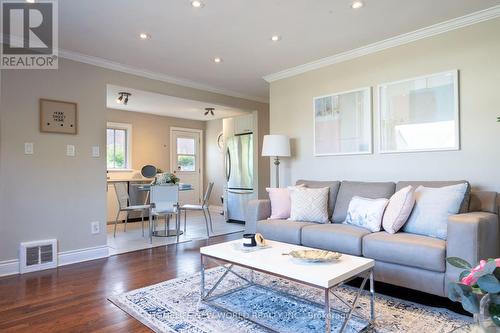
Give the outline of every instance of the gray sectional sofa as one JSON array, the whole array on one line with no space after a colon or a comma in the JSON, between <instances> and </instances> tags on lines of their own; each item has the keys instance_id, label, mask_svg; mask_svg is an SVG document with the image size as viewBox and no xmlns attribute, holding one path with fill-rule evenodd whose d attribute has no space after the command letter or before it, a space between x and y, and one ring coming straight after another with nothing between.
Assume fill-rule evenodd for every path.
<instances>
[{"instance_id":1,"label":"gray sectional sofa","mask_svg":"<svg viewBox=\"0 0 500 333\"><path fill-rule=\"evenodd\" d=\"M342 224L346 217L349 203L353 196L360 196L370 198L390 198L394 192L408 185L432 187L439 187L461 183L466 181L401 182L305 181L300 179L296 184L304 184L309 187L329 187L329 213L332 223L322 224L310 222L268 219L271 214L270 200L255 200L250 202L246 214L246 231L250 233L260 232L268 239L376 259L375 280L417 290L440 296L446 296L448 282L457 280L460 271L446 263L446 257L460 257L472 263L476 263L481 259L499 256L499 230L496 192L471 192L469 187L459 214L450 216L448 222L447 240L402 232L391 234L384 231L373 233L366 229L351 225Z\"/></svg>"}]
</instances>

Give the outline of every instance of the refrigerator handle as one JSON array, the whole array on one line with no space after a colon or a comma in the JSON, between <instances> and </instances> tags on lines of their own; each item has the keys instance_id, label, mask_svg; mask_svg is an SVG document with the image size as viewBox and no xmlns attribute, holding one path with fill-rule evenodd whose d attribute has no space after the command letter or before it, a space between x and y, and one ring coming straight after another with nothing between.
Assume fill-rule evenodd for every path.
<instances>
[{"instance_id":1,"label":"refrigerator handle","mask_svg":"<svg viewBox=\"0 0 500 333\"><path fill-rule=\"evenodd\" d=\"M229 181L231 174L231 156L229 148L227 148L226 155L226 180Z\"/></svg>"}]
</instances>

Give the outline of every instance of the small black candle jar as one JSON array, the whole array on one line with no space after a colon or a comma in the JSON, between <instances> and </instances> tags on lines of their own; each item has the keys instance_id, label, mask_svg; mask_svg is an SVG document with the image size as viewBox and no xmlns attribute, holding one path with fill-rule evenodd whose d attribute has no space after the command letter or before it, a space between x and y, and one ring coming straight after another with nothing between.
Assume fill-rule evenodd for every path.
<instances>
[{"instance_id":1,"label":"small black candle jar","mask_svg":"<svg viewBox=\"0 0 500 333\"><path fill-rule=\"evenodd\" d=\"M244 234L243 237L243 241L244 239L243 245L246 247L254 247L257 245L256 242L255 238L255 234Z\"/></svg>"}]
</instances>

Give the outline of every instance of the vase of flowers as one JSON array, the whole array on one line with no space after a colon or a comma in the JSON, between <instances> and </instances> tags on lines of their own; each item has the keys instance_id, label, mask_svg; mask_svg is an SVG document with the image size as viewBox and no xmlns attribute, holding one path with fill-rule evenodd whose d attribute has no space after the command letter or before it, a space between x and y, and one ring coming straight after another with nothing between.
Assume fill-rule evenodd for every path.
<instances>
[{"instance_id":1,"label":"vase of flowers","mask_svg":"<svg viewBox=\"0 0 500 333\"><path fill-rule=\"evenodd\" d=\"M151 185L156 185L173 184L177 184L179 181L179 179L175 174L167 172L163 172L165 173L160 173L155 176L155 180L153 181Z\"/></svg>"},{"instance_id":2,"label":"vase of flowers","mask_svg":"<svg viewBox=\"0 0 500 333\"><path fill-rule=\"evenodd\" d=\"M477 325L481 327L484 332L497 332L500 328L500 258L483 260L475 267L463 259L455 257L451 257L446 260L451 265L465 270L459 275L459 282L448 284L448 297L453 301L459 301L464 309L472 314Z\"/></svg>"}]
</instances>

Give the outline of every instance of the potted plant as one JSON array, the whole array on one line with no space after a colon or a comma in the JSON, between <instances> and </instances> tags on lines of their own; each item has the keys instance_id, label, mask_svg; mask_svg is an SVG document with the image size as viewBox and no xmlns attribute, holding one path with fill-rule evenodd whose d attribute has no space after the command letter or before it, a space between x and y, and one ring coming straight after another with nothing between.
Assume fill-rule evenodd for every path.
<instances>
[{"instance_id":1,"label":"potted plant","mask_svg":"<svg viewBox=\"0 0 500 333\"><path fill-rule=\"evenodd\" d=\"M448 285L448 298L454 301L459 301L464 309L472 314L477 324L488 332L496 332L500 327L500 258L483 260L475 267L463 259L455 257L451 257L446 260L451 265L465 270L459 276L459 281Z\"/></svg>"}]
</instances>

